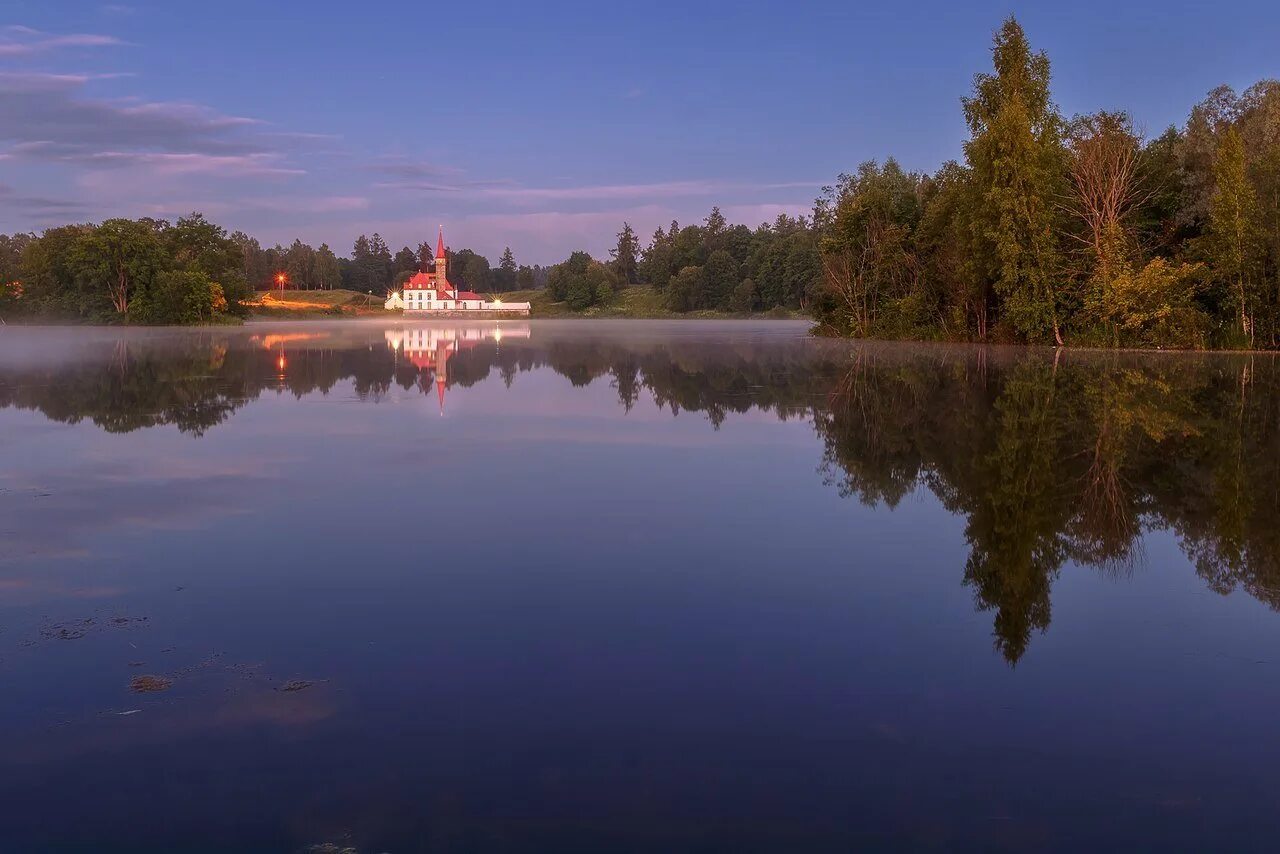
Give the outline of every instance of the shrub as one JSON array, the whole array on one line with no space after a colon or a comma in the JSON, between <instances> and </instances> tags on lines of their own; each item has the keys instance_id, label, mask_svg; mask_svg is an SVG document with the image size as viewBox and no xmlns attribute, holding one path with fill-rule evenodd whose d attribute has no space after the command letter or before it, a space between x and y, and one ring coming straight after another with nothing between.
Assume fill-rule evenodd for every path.
<instances>
[{"instance_id":1,"label":"shrub","mask_svg":"<svg viewBox=\"0 0 1280 854\"><path fill-rule=\"evenodd\" d=\"M1098 285L1085 301L1085 314L1109 330L1114 345L1204 348L1211 319L1196 305L1196 296L1202 286L1203 265L1197 264L1176 264L1161 258L1155 258L1139 270L1125 269L1107 285Z\"/></svg>"},{"instance_id":2,"label":"shrub","mask_svg":"<svg viewBox=\"0 0 1280 854\"><path fill-rule=\"evenodd\" d=\"M227 302L220 285L212 281L203 273L191 271L165 271L158 274L150 287L136 298L130 312L131 318L138 322L150 324L191 324L212 321L216 314L227 311Z\"/></svg>"}]
</instances>

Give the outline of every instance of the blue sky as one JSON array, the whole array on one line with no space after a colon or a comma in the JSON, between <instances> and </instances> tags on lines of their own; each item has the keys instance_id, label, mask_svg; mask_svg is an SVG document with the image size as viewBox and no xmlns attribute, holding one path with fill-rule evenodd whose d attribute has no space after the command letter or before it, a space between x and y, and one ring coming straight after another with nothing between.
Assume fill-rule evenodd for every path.
<instances>
[{"instance_id":1,"label":"blue sky","mask_svg":"<svg viewBox=\"0 0 1280 854\"><path fill-rule=\"evenodd\" d=\"M175 217L194 209L270 243L302 238L347 254L357 233L380 231L393 247L429 238L443 222L451 245L496 255L509 244L521 262L554 263L576 247L603 254L624 219L646 237L662 222L699 220L717 203L731 220L753 224L809 208L821 185L866 159L894 155L909 168L931 170L959 153L964 131L959 102L976 72L988 68L991 32L1012 11L1053 62L1055 97L1065 113L1127 108L1150 133L1183 121L1190 106L1221 82L1240 88L1280 72L1280 8L1273 3L1110 2L1002 3L706 2L584 3L432 2L99 2L0 0L0 233L118 215Z\"/></svg>"}]
</instances>

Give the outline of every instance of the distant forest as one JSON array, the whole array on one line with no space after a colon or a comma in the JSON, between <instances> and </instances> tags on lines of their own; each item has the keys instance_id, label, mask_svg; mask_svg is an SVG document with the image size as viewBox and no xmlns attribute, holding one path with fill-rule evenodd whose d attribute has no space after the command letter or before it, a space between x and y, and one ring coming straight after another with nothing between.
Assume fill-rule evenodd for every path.
<instances>
[{"instance_id":1,"label":"distant forest","mask_svg":"<svg viewBox=\"0 0 1280 854\"><path fill-rule=\"evenodd\" d=\"M866 162L822 191L810 215L755 226L728 223L717 207L700 224L660 226L646 243L624 222L607 259L579 251L553 267L518 265L509 247L496 263L468 249L450 253L450 279L472 291L493 293L546 287L552 298L580 311L611 301L621 287L652 286L672 311L762 312L781 307L808 311L827 335L1109 346L1201 348L1280 348L1280 81L1263 80L1239 94L1223 85L1193 107L1185 124L1146 139L1127 112L1105 111L1065 118L1052 100L1049 57L1033 50L1017 20L1009 18L994 35L992 70L977 74L961 104L969 133L962 162L948 162L931 174L905 170L894 158ZM148 219L65 226L35 234L0 235L0 315L24 313L111 321L196 323L243 312L248 295L279 283L296 288L345 288L381 294L431 262L426 245L393 251L378 234L357 237L349 257L339 257L327 244L264 248L248 234L228 232L195 214L174 224Z\"/></svg>"}]
</instances>

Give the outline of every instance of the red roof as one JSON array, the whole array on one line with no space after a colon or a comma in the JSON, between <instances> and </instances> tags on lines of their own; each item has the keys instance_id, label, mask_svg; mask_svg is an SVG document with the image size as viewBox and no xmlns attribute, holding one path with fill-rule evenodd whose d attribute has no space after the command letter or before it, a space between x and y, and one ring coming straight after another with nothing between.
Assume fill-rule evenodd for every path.
<instances>
[{"instance_id":1,"label":"red roof","mask_svg":"<svg viewBox=\"0 0 1280 854\"><path fill-rule=\"evenodd\" d=\"M443 230L441 225L439 233L436 254L436 259L442 259L446 258L446 251L443 239Z\"/></svg>"},{"instance_id":2,"label":"red roof","mask_svg":"<svg viewBox=\"0 0 1280 854\"><path fill-rule=\"evenodd\" d=\"M473 292L467 291L458 292L455 299L460 300L483 300L482 296Z\"/></svg>"},{"instance_id":3,"label":"red roof","mask_svg":"<svg viewBox=\"0 0 1280 854\"><path fill-rule=\"evenodd\" d=\"M428 287L434 285L434 279L432 275L424 272L417 272L407 282L406 287Z\"/></svg>"}]
</instances>

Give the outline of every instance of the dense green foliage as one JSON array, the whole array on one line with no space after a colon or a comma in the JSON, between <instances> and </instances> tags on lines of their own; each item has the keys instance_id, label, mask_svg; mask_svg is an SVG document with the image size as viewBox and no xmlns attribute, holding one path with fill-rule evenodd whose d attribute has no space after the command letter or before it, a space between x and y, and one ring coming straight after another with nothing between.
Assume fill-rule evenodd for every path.
<instances>
[{"instance_id":1,"label":"dense green foliage","mask_svg":"<svg viewBox=\"0 0 1280 854\"><path fill-rule=\"evenodd\" d=\"M810 308L823 326L833 334L1156 347L1280 346L1280 81L1262 81L1240 95L1223 86L1194 108L1185 129L1172 128L1153 140L1143 141L1126 114L1102 112L1065 121L1051 101L1049 59L1031 49L1021 28L1011 17L995 35L992 72L976 75L973 93L962 102L969 132L963 163L948 163L933 175L905 172L895 160L865 164L824 193L814 215L824 271Z\"/></svg>"},{"instance_id":2,"label":"dense green foliage","mask_svg":"<svg viewBox=\"0 0 1280 854\"><path fill-rule=\"evenodd\" d=\"M554 297L578 311L605 303L617 289L647 283L662 293L667 309L676 312L711 310L745 313L780 307L802 308L820 283L820 261L815 232L809 219L780 215L774 222L751 229L743 225L729 225L716 207L702 223L682 227L674 220L668 229L659 226L647 247L643 247L629 223L624 223L608 262L595 261L584 251L574 252L568 260L551 268L547 281ZM570 299L567 283L576 281L575 297ZM590 287L581 278L590 271Z\"/></svg>"},{"instance_id":3,"label":"dense green foliage","mask_svg":"<svg viewBox=\"0 0 1280 854\"><path fill-rule=\"evenodd\" d=\"M0 297L0 309L37 317L74 318L88 321L181 324L212 322L224 315L240 315L248 292L239 248L223 229L194 214L173 224L157 220L109 219L98 225L72 225L47 230L42 236L17 235L0 240L0 266L8 283Z\"/></svg>"},{"instance_id":4,"label":"dense green foliage","mask_svg":"<svg viewBox=\"0 0 1280 854\"><path fill-rule=\"evenodd\" d=\"M619 279L611 267L593 259L587 252L573 252L568 260L551 268L547 283L548 292L555 301L563 301L573 310L580 311L592 306L607 304L612 297Z\"/></svg>"}]
</instances>

